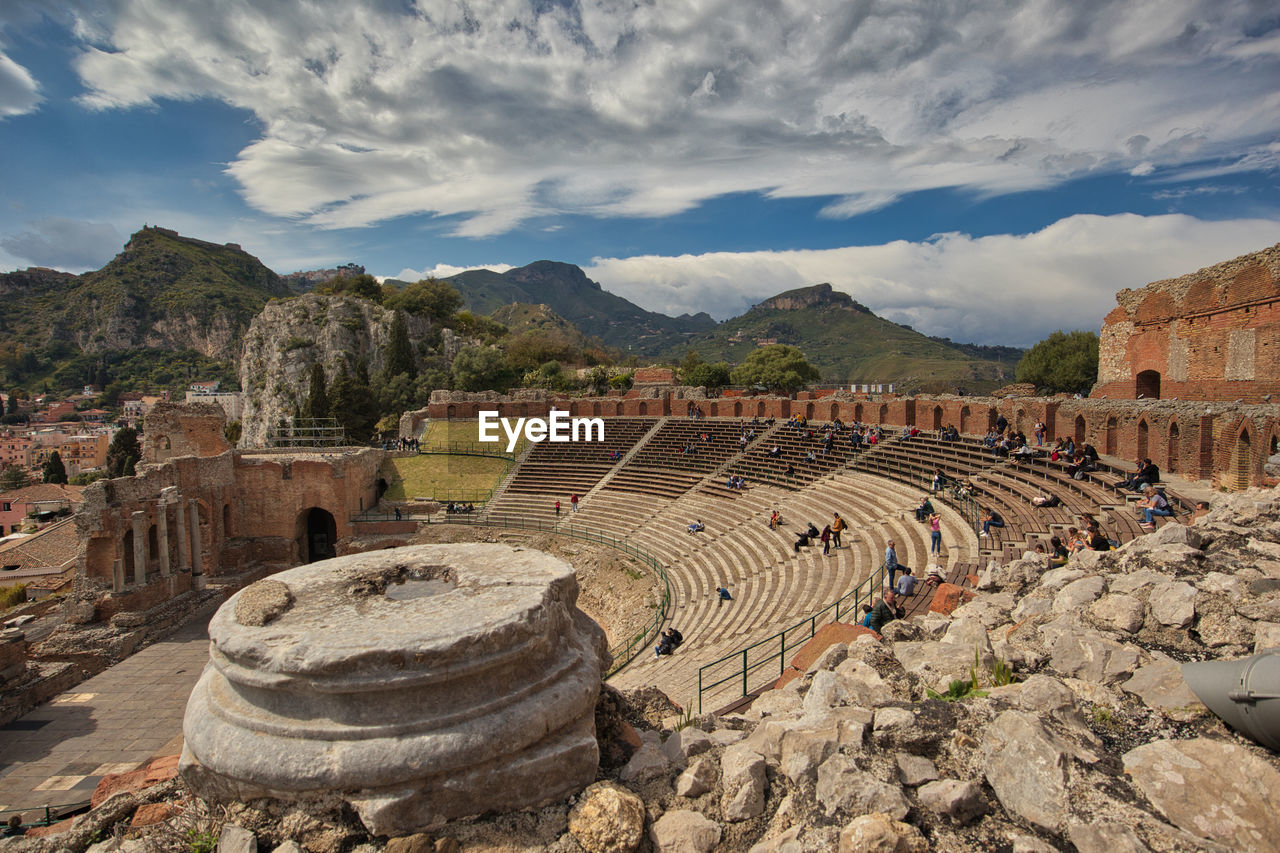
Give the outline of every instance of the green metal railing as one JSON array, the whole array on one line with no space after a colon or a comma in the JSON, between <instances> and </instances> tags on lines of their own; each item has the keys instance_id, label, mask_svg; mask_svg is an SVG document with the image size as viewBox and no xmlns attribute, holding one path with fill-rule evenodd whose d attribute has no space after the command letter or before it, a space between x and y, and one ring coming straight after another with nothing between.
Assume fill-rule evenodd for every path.
<instances>
[{"instance_id":1,"label":"green metal railing","mask_svg":"<svg viewBox=\"0 0 1280 853\"><path fill-rule=\"evenodd\" d=\"M706 693L733 681L740 684L740 691L735 698L740 698L775 681L785 672L790 654L813 638L820 626L839 621L841 616L852 612L857 613L861 604L873 602L883 589L884 573L879 567L874 567L870 576L857 587L816 613L780 632L729 654L699 668L698 679L698 714L703 713L703 700ZM759 680L753 684L752 675L759 675Z\"/></svg>"},{"instance_id":2,"label":"green metal railing","mask_svg":"<svg viewBox=\"0 0 1280 853\"><path fill-rule=\"evenodd\" d=\"M463 514L446 516L444 523L489 526L542 531L605 545L636 559L654 571L662 583L662 596L654 617L637 633L624 643L609 650L613 661L611 668L603 675L606 679L617 673L646 648L656 636L667 617L671 599L670 583L664 567L652 554L627 541L603 534L595 530L569 524L557 525L553 522L505 516L479 518Z\"/></svg>"},{"instance_id":3,"label":"green metal railing","mask_svg":"<svg viewBox=\"0 0 1280 853\"><path fill-rule=\"evenodd\" d=\"M518 457L518 449L509 453L505 451L505 440L490 443L453 441L433 443L429 445L421 445L416 452L421 455L461 455L497 458L513 461Z\"/></svg>"}]
</instances>

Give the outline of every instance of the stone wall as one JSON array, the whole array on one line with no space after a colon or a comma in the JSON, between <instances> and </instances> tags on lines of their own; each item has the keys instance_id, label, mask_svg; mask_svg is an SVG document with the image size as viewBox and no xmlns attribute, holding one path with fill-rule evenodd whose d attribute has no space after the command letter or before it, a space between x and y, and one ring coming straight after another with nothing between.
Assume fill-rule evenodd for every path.
<instances>
[{"instance_id":1,"label":"stone wall","mask_svg":"<svg viewBox=\"0 0 1280 853\"><path fill-rule=\"evenodd\" d=\"M1280 450L1280 404L1241 405L1170 400L1076 399L1065 397L987 397L866 395L840 391L797 393L796 398L729 396L695 402L706 417L787 418L796 415L819 421L841 420L901 427L911 425L932 431L951 424L970 436L984 434L1002 414L1013 428L1030 435L1037 420L1045 422L1050 440L1069 435L1077 442L1088 441L1102 453L1128 460L1150 456L1161 469L1235 490L1268 482L1262 467L1268 457ZM679 387L653 397L546 397L532 402L489 393L480 401L437 391L427 409L407 414L402 421L402 434L413 435L425 419L475 419L479 410L497 410L502 417L546 416L552 408L568 411L573 417L687 416L692 401L681 397Z\"/></svg>"},{"instance_id":2,"label":"stone wall","mask_svg":"<svg viewBox=\"0 0 1280 853\"><path fill-rule=\"evenodd\" d=\"M1099 379L1093 396L1163 398L1228 401L1260 401L1267 395L1280 394L1280 244L1174 279L1155 282L1139 290L1127 289L1117 294L1118 307L1105 318L1101 336Z\"/></svg>"}]
</instances>

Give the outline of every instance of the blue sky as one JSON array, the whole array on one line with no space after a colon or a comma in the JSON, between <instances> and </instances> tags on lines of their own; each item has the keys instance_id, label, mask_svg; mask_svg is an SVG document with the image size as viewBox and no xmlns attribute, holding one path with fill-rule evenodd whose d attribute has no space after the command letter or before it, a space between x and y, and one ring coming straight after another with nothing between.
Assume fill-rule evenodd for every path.
<instances>
[{"instance_id":1,"label":"blue sky","mask_svg":"<svg viewBox=\"0 0 1280 853\"><path fill-rule=\"evenodd\" d=\"M1028 345L1056 328L1097 328L1119 291L1280 242L1280 17L1272 3L1193 0L803 2L471 0L173 3L168 0L9 0L0 11L0 270L42 265L77 271L102 266L144 221L208 240L238 242L281 273L355 260L375 274L408 277L481 265L499 269L547 258L579 264L604 286L654 310L730 316L781 290L827 280L884 316L957 340Z\"/></svg>"}]
</instances>

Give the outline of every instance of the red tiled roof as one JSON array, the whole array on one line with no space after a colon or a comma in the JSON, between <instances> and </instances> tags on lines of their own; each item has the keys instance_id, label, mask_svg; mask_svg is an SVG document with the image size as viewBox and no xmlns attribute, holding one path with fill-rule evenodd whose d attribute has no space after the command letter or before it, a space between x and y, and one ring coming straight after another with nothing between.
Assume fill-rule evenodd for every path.
<instances>
[{"instance_id":1,"label":"red tiled roof","mask_svg":"<svg viewBox=\"0 0 1280 853\"><path fill-rule=\"evenodd\" d=\"M58 574L73 568L78 554L78 537L73 519L66 519L37 533L0 546L0 566L17 565L17 569L6 571L0 568L0 584L4 584L6 579Z\"/></svg>"},{"instance_id":2,"label":"red tiled roof","mask_svg":"<svg viewBox=\"0 0 1280 853\"><path fill-rule=\"evenodd\" d=\"M14 503L30 503L46 501L68 500L74 505L83 502L82 493L85 487L59 484L46 484L42 483L28 486L6 492L0 493L0 499Z\"/></svg>"}]
</instances>

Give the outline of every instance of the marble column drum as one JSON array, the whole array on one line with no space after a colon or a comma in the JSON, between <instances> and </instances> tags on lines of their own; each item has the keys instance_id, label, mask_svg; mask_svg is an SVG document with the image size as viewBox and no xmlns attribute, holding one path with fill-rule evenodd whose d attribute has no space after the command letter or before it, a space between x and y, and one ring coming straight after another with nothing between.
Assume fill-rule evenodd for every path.
<instances>
[{"instance_id":1,"label":"marble column drum","mask_svg":"<svg viewBox=\"0 0 1280 853\"><path fill-rule=\"evenodd\" d=\"M185 717L181 771L191 789L208 799L226 801L267 797L288 800L346 800L374 834L402 835L465 816L517 810L558 800L593 782L598 763L593 714L609 652L602 628L575 607L579 588L571 566L543 552L494 544L411 546L337 558L282 572L239 591L218 610L210 623L211 659L190 698Z\"/></svg>"}]
</instances>

